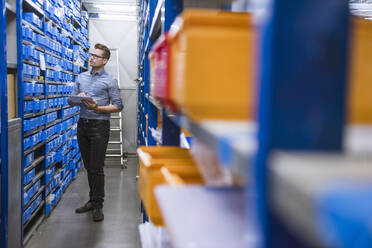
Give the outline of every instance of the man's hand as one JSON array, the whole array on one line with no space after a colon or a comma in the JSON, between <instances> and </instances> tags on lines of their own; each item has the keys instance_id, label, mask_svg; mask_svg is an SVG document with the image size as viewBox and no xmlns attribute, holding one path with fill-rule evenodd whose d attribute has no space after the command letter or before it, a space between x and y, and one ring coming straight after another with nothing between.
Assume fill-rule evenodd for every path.
<instances>
[{"instance_id":1,"label":"man's hand","mask_svg":"<svg viewBox=\"0 0 372 248\"><path fill-rule=\"evenodd\" d=\"M98 109L98 104L94 99L92 103L92 101L84 100L86 99L82 100L82 102L88 109L97 111Z\"/></svg>"}]
</instances>

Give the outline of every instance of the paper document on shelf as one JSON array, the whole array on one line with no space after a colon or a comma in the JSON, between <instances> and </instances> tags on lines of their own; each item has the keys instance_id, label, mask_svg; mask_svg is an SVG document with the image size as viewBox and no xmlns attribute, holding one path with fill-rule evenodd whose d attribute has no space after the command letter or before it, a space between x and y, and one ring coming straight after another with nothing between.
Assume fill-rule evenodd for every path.
<instances>
[{"instance_id":1,"label":"paper document on shelf","mask_svg":"<svg viewBox=\"0 0 372 248\"><path fill-rule=\"evenodd\" d=\"M41 55L40 58L40 68L43 72L44 71L46 70L46 66L45 59L44 55Z\"/></svg>"},{"instance_id":2,"label":"paper document on shelf","mask_svg":"<svg viewBox=\"0 0 372 248\"><path fill-rule=\"evenodd\" d=\"M92 97L86 96L77 96L71 95L70 94L69 99L72 103L82 103L82 100L86 100L92 102L94 102L94 99Z\"/></svg>"}]
</instances>

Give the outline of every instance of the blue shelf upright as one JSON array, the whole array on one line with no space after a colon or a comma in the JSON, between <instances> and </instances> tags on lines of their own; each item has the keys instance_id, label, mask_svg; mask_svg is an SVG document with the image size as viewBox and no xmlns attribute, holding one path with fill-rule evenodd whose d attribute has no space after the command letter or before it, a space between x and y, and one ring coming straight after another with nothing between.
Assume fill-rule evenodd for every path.
<instances>
[{"instance_id":1,"label":"blue shelf upright","mask_svg":"<svg viewBox=\"0 0 372 248\"><path fill-rule=\"evenodd\" d=\"M5 0L1 0L0 3L1 14L0 19L0 30L2 30L0 36L0 47L2 47L0 54L0 80L1 84L0 89L1 97L1 247L6 248L8 241L8 113L7 90L7 70L6 47L6 11Z\"/></svg>"},{"instance_id":2,"label":"blue shelf upright","mask_svg":"<svg viewBox=\"0 0 372 248\"><path fill-rule=\"evenodd\" d=\"M173 122L168 116L165 110L163 108L162 113L162 121L163 125L162 132L163 145L174 146L180 146L180 131L181 133L180 127ZM182 12L183 8L183 0L164 0L165 12L164 28L164 32L168 32L170 28L176 17Z\"/></svg>"},{"instance_id":3,"label":"blue shelf upright","mask_svg":"<svg viewBox=\"0 0 372 248\"><path fill-rule=\"evenodd\" d=\"M298 1L284 0L275 0L261 30L261 57L260 61L261 73L260 77L259 110L259 147L255 163L255 170L257 202L256 204L263 241L263 247L308 247L304 243L290 233L269 207L268 198L268 159L274 150L312 150L342 152L343 126L345 115L345 103L347 71L349 28L349 12L347 0L333 0L329 1L313 0Z\"/></svg>"}]
</instances>

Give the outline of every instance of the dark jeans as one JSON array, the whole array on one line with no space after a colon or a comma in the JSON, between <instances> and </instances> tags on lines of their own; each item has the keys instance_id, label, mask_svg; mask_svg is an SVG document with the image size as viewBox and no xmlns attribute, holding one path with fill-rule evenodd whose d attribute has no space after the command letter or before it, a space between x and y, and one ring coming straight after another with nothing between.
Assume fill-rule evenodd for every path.
<instances>
[{"instance_id":1,"label":"dark jeans","mask_svg":"<svg viewBox=\"0 0 372 248\"><path fill-rule=\"evenodd\" d=\"M109 139L110 131L110 122L107 120L95 120L79 119L78 123L77 134L78 142L80 149L85 168L87 170L89 187L90 188L89 197L94 207L103 207L104 195L104 163L106 151Z\"/></svg>"}]
</instances>

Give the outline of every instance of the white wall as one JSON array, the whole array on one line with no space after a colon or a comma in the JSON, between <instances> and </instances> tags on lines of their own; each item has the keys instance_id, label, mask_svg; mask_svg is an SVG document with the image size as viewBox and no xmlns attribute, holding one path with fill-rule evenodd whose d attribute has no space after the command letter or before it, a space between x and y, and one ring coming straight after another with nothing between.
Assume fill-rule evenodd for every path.
<instances>
[{"instance_id":1,"label":"white wall","mask_svg":"<svg viewBox=\"0 0 372 248\"><path fill-rule=\"evenodd\" d=\"M124 143L124 148L126 152L132 153L136 153L137 131L137 83L134 81L137 77L137 34L137 25L136 21L107 20L93 19L89 19L89 37L92 48L96 42L106 44L109 48L118 49L119 51L119 59L120 83L121 93L124 105L123 118L123 125L124 133L123 137Z\"/></svg>"}]
</instances>

